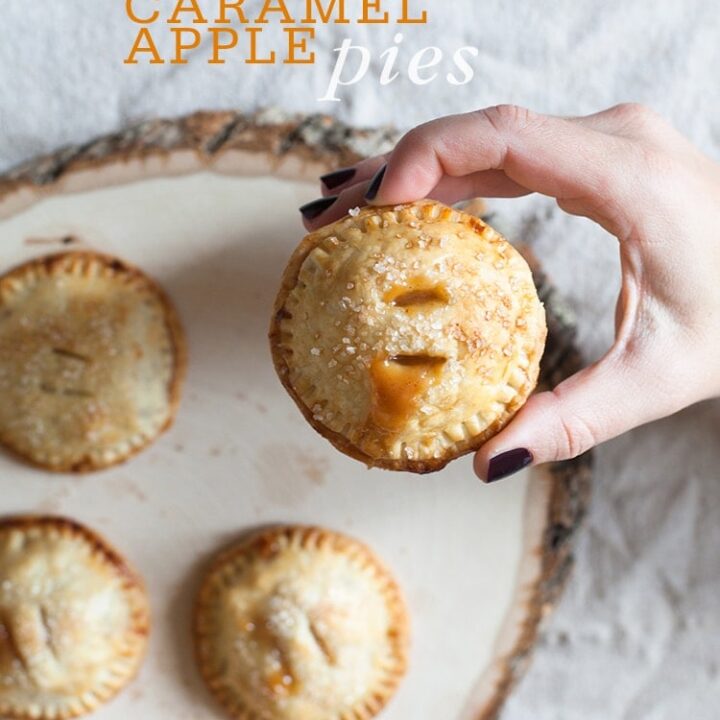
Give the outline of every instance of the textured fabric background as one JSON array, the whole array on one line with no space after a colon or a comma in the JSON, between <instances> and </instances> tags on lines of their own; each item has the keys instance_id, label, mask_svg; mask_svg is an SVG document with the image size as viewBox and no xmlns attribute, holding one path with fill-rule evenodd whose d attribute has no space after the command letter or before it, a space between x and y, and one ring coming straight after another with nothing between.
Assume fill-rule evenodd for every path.
<instances>
[{"instance_id":1,"label":"textured fabric background","mask_svg":"<svg viewBox=\"0 0 720 720\"><path fill-rule=\"evenodd\" d=\"M123 0L4 0L0 6L0 170L66 143L79 142L149 117L178 115L198 109L277 107L293 111L334 113L347 122L364 125L392 123L404 128L436 116L502 102L520 103L544 112L581 115L626 100L644 101L663 113L713 157L720 158L720 7L715 0L430 0L410 4L429 9L428 26L333 26L318 31L316 66L248 66L239 58L222 67L207 66L207 42L193 53L188 66L124 66L121 61L131 45L135 30L125 18ZM630 434L599 449L593 507L579 544L577 571L557 614L552 619L528 676L507 707L506 720L717 720L720 710L720 402L710 402ZM575 306L587 357L595 358L611 343L613 306L618 284L616 241L587 221L566 216L545 198L497 203L518 235L533 243L547 269ZM385 88L378 85L379 55L400 29L404 34L399 64L406 67L411 51L434 43L450 54L461 45L477 45L476 77L469 85L455 88L441 80L419 88L403 77ZM343 103L319 103L332 68L334 49L346 35L374 50L372 77L345 91ZM717 242L717 228L708 228L708 242ZM277 26L265 32L277 42Z\"/></svg>"}]
</instances>

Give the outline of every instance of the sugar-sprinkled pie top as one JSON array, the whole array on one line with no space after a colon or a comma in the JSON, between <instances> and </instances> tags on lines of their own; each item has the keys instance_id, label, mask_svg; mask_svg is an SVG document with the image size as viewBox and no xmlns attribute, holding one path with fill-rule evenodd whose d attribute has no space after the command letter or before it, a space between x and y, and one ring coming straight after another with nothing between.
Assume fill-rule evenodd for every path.
<instances>
[{"instance_id":1,"label":"sugar-sprinkled pie top","mask_svg":"<svg viewBox=\"0 0 720 720\"><path fill-rule=\"evenodd\" d=\"M271 334L274 361L282 381L314 427L345 452L375 466L424 472L437 469L453 458L480 445L507 423L535 387L546 334L545 316L527 262L501 235L477 218L430 200L391 208L365 208L307 236L295 252L286 271L276 305Z\"/></svg>"},{"instance_id":2,"label":"sugar-sprinkled pie top","mask_svg":"<svg viewBox=\"0 0 720 720\"><path fill-rule=\"evenodd\" d=\"M211 690L234 717L249 720L339 720L347 718L363 719L375 716L393 694L406 667L407 624L405 608L398 588L387 571L364 545L339 534L317 528L287 527L264 532L224 554L215 562L200 591L196 614L196 641L201 670Z\"/></svg>"},{"instance_id":3,"label":"sugar-sprinkled pie top","mask_svg":"<svg viewBox=\"0 0 720 720\"><path fill-rule=\"evenodd\" d=\"M46 257L27 263L0 278L0 422L0 442L33 463L55 471L79 471L96 469L120 462L150 443L171 421L177 405L185 361L184 339L175 313L163 291L139 270L113 258L89 252L75 252Z\"/></svg>"},{"instance_id":4,"label":"sugar-sprinkled pie top","mask_svg":"<svg viewBox=\"0 0 720 720\"><path fill-rule=\"evenodd\" d=\"M91 531L69 520L44 517L22 517L0 520L0 716L4 718L62 720L90 712L118 692L136 673L144 654L149 626L149 612L143 584L119 554Z\"/></svg>"}]
</instances>

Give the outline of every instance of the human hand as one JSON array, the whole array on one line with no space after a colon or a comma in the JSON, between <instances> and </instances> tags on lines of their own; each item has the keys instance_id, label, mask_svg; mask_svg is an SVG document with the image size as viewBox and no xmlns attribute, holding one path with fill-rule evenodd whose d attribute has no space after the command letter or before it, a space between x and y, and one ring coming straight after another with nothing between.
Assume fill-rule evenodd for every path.
<instances>
[{"instance_id":1,"label":"human hand","mask_svg":"<svg viewBox=\"0 0 720 720\"><path fill-rule=\"evenodd\" d=\"M350 207L367 204L390 205L430 197L449 203L477 196L514 197L536 192L552 197L565 212L590 218L618 239L623 283L617 304L615 343L601 359L550 390L533 395L509 425L477 451L474 468L481 478L493 482L527 465L572 458L600 443L640 425L671 414L701 400L720 396L720 168L651 110L627 103L587 117L563 118L540 115L518 107L502 106L436 120L409 131L390 154L366 160L353 167L323 176L324 197L301 208L307 228L313 229L343 216Z\"/></svg>"}]
</instances>

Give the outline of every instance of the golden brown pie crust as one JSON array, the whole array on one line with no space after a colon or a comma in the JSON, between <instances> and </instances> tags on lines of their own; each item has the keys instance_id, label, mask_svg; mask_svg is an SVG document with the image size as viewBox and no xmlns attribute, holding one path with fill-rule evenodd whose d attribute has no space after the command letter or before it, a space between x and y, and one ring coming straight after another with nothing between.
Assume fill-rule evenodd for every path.
<instances>
[{"instance_id":1,"label":"golden brown pie crust","mask_svg":"<svg viewBox=\"0 0 720 720\"><path fill-rule=\"evenodd\" d=\"M204 579L196 604L194 628L198 664L206 684L228 713L237 720L368 720L381 711L395 692L406 671L409 628L407 612L400 590L388 570L365 545L339 533L317 527L284 526L262 531L218 556Z\"/></svg>"},{"instance_id":2,"label":"golden brown pie crust","mask_svg":"<svg viewBox=\"0 0 720 720\"><path fill-rule=\"evenodd\" d=\"M186 341L176 313L166 293L140 270L116 258L93 252L70 252L43 257L21 265L0 278L0 391L9 402L0 412L0 444L32 464L56 472L87 472L120 463L142 450L172 424L178 405L186 364Z\"/></svg>"},{"instance_id":3,"label":"golden brown pie crust","mask_svg":"<svg viewBox=\"0 0 720 720\"><path fill-rule=\"evenodd\" d=\"M522 406L536 385L546 334L545 316L526 261L500 234L478 218L434 201L427 200L393 207L366 207L306 236L289 261L275 305L269 338L275 367L282 382L311 425L341 451L374 467L423 473L438 470L454 458L474 450L500 431Z\"/></svg>"},{"instance_id":4,"label":"golden brown pie crust","mask_svg":"<svg viewBox=\"0 0 720 720\"><path fill-rule=\"evenodd\" d=\"M150 628L150 612L144 583L119 552L92 530L66 518L41 516L18 516L0 519L0 717L21 720L64 720L91 712L112 698L135 677L143 660Z\"/></svg>"}]
</instances>

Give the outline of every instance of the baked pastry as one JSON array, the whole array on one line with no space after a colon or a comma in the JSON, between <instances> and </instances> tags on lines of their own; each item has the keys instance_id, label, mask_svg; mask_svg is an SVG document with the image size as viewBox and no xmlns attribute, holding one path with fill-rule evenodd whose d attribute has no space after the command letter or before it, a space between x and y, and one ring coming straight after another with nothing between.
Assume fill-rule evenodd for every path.
<instances>
[{"instance_id":1,"label":"baked pastry","mask_svg":"<svg viewBox=\"0 0 720 720\"><path fill-rule=\"evenodd\" d=\"M449 461L480 446L507 424L535 387L546 336L545 315L526 261L502 236L478 218L430 200L393 207L367 207L306 236L287 266L277 300L270 334L273 357L280 379L313 427L345 453L374 467L421 472L437 471Z\"/></svg>"},{"instance_id":2,"label":"baked pastry","mask_svg":"<svg viewBox=\"0 0 720 720\"><path fill-rule=\"evenodd\" d=\"M388 572L365 546L343 535L319 528L294 526L263 531L217 558L205 579L196 605L195 632L200 670L208 686L232 717L245 720L365 720L376 715L393 695L405 671L408 627L405 607L399 589Z\"/></svg>"},{"instance_id":3,"label":"baked pastry","mask_svg":"<svg viewBox=\"0 0 720 720\"><path fill-rule=\"evenodd\" d=\"M135 675L143 658L149 630L148 602L142 582L118 552L92 531L70 520L50 517L17 517L0 520L0 717L39 720L62 720L90 712L119 692Z\"/></svg>"},{"instance_id":4,"label":"baked pastry","mask_svg":"<svg viewBox=\"0 0 720 720\"><path fill-rule=\"evenodd\" d=\"M139 270L114 258L90 252L76 252L49 256L26 263L0 278L0 425L0 443L32 463L54 471L89 471L120 463L143 448L171 424L178 404L186 357L184 337L175 312L164 292Z\"/></svg>"}]
</instances>

